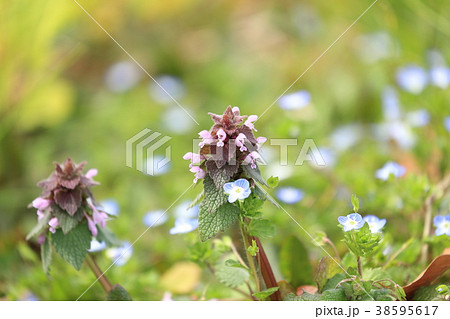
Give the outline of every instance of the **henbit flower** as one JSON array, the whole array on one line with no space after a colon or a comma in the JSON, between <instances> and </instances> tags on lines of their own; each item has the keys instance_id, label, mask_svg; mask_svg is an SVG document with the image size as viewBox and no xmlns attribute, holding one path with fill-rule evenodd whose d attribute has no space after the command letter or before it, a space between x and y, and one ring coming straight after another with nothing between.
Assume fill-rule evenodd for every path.
<instances>
[{"instance_id":1,"label":"henbit flower","mask_svg":"<svg viewBox=\"0 0 450 319\"><path fill-rule=\"evenodd\" d=\"M387 180L391 174L395 177L397 178L403 176L406 172L406 168L403 166L397 163L391 161L389 162L388 162L381 168L376 171L375 176L379 179L383 180Z\"/></svg>"},{"instance_id":2,"label":"henbit flower","mask_svg":"<svg viewBox=\"0 0 450 319\"><path fill-rule=\"evenodd\" d=\"M198 228L199 224L199 223L198 219L180 218L179 218L175 220L175 226L169 230L169 233L173 235L176 234L182 234L190 232Z\"/></svg>"},{"instance_id":3,"label":"henbit flower","mask_svg":"<svg viewBox=\"0 0 450 319\"><path fill-rule=\"evenodd\" d=\"M54 217L50 219L48 223L50 232L55 233L56 231L56 227L60 226L59 225L59 222L57 217Z\"/></svg>"},{"instance_id":4,"label":"henbit flower","mask_svg":"<svg viewBox=\"0 0 450 319\"><path fill-rule=\"evenodd\" d=\"M85 217L87 220L88 225L88 229L89 229L92 235L92 236L96 237L98 233L98 230L94 221L85 213L84 212Z\"/></svg>"},{"instance_id":5,"label":"henbit flower","mask_svg":"<svg viewBox=\"0 0 450 319\"><path fill-rule=\"evenodd\" d=\"M245 165L251 164L251 168L254 169L256 168L256 161L261 161L262 159L259 153L255 151L249 153L245 158L243 162Z\"/></svg>"},{"instance_id":6,"label":"henbit flower","mask_svg":"<svg viewBox=\"0 0 450 319\"><path fill-rule=\"evenodd\" d=\"M218 148L219 147L223 147L224 145L224 141L225 141L227 136L226 132L222 129L219 129L217 132L217 136L219 140L217 143Z\"/></svg>"},{"instance_id":7,"label":"henbit flower","mask_svg":"<svg viewBox=\"0 0 450 319\"><path fill-rule=\"evenodd\" d=\"M246 136L242 133L241 133L236 137L235 142L237 147L240 147L240 151L243 152L247 150L246 146L245 148L245 144Z\"/></svg>"},{"instance_id":8,"label":"henbit flower","mask_svg":"<svg viewBox=\"0 0 450 319\"><path fill-rule=\"evenodd\" d=\"M92 209L93 213L92 215L93 221L96 225L99 224L103 229L106 225L106 221L108 217L108 216L105 212L101 212L97 210L97 209L94 205L90 205L90 206Z\"/></svg>"},{"instance_id":9,"label":"henbit flower","mask_svg":"<svg viewBox=\"0 0 450 319\"><path fill-rule=\"evenodd\" d=\"M85 177L91 179L97 175L98 174L98 170L96 169L89 169L85 175Z\"/></svg>"},{"instance_id":10,"label":"henbit flower","mask_svg":"<svg viewBox=\"0 0 450 319\"><path fill-rule=\"evenodd\" d=\"M292 187L282 187L278 189L276 193L276 197L283 202L287 204L294 204L300 201L304 198L304 193L305 192L300 189Z\"/></svg>"},{"instance_id":11,"label":"henbit flower","mask_svg":"<svg viewBox=\"0 0 450 319\"><path fill-rule=\"evenodd\" d=\"M300 90L300 91L289 94L287 94L281 97L278 103L280 107L281 108L287 110L301 109L309 104L311 100L311 96L309 92L305 90Z\"/></svg>"},{"instance_id":12,"label":"henbit flower","mask_svg":"<svg viewBox=\"0 0 450 319\"><path fill-rule=\"evenodd\" d=\"M448 236L450 236L450 215L438 215L433 219L433 223L436 228L435 233L436 236L439 236L445 234Z\"/></svg>"},{"instance_id":13,"label":"henbit flower","mask_svg":"<svg viewBox=\"0 0 450 319\"><path fill-rule=\"evenodd\" d=\"M92 239L90 245L90 249L88 249L88 252L98 252L103 250L107 247L105 242L100 242L95 239Z\"/></svg>"},{"instance_id":14,"label":"henbit flower","mask_svg":"<svg viewBox=\"0 0 450 319\"><path fill-rule=\"evenodd\" d=\"M206 176L206 172L201 168L198 166L192 166L190 169L191 172L195 173L195 177L193 181L195 183L197 183L198 179L202 179Z\"/></svg>"},{"instance_id":15,"label":"henbit flower","mask_svg":"<svg viewBox=\"0 0 450 319\"><path fill-rule=\"evenodd\" d=\"M33 199L32 206L37 209L39 210L37 211L42 211L50 207L53 202L54 201L46 199L39 197L37 197L34 201Z\"/></svg>"},{"instance_id":16,"label":"henbit flower","mask_svg":"<svg viewBox=\"0 0 450 319\"><path fill-rule=\"evenodd\" d=\"M257 119L258 118L257 115L250 115L244 123L244 125L248 127L252 130L257 131L253 124Z\"/></svg>"},{"instance_id":17,"label":"henbit flower","mask_svg":"<svg viewBox=\"0 0 450 319\"><path fill-rule=\"evenodd\" d=\"M363 218L363 219L368 225L371 232L372 233L376 233L380 232L383 227L384 227L386 223L386 219L379 219L377 216L373 215L368 215Z\"/></svg>"},{"instance_id":18,"label":"henbit flower","mask_svg":"<svg viewBox=\"0 0 450 319\"><path fill-rule=\"evenodd\" d=\"M191 162L190 166L191 168L193 164L197 164L201 162L203 158L202 155L190 152L187 152L183 157L183 159L192 161Z\"/></svg>"},{"instance_id":19,"label":"henbit flower","mask_svg":"<svg viewBox=\"0 0 450 319\"><path fill-rule=\"evenodd\" d=\"M44 219L44 213L42 211L38 210L37 212L38 220L39 222L43 217Z\"/></svg>"},{"instance_id":20,"label":"henbit flower","mask_svg":"<svg viewBox=\"0 0 450 319\"><path fill-rule=\"evenodd\" d=\"M208 144L212 144L215 140L214 138L209 131L205 130L202 130L202 131L198 133L200 138L204 139L203 140L203 141L199 143L200 148L201 148Z\"/></svg>"},{"instance_id":21,"label":"henbit flower","mask_svg":"<svg viewBox=\"0 0 450 319\"><path fill-rule=\"evenodd\" d=\"M338 222L345 227L342 229L347 232L348 231L350 231L354 229L359 229L363 227L365 223L365 221L363 220L361 215L357 213L353 213L346 216L339 216L338 218Z\"/></svg>"},{"instance_id":22,"label":"henbit flower","mask_svg":"<svg viewBox=\"0 0 450 319\"><path fill-rule=\"evenodd\" d=\"M447 131L450 132L450 116L448 116L444 118L444 125Z\"/></svg>"},{"instance_id":23,"label":"henbit flower","mask_svg":"<svg viewBox=\"0 0 450 319\"><path fill-rule=\"evenodd\" d=\"M426 86L428 82L428 78L427 74L423 68L419 66L415 65L409 65L398 69L397 75L397 81L400 87L406 91L414 94L418 94L422 92Z\"/></svg>"},{"instance_id":24,"label":"henbit flower","mask_svg":"<svg viewBox=\"0 0 450 319\"><path fill-rule=\"evenodd\" d=\"M168 220L168 216L165 212L164 210L156 210L154 211L150 211L145 214L143 220L144 225L148 227L155 227L159 226L163 224Z\"/></svg>"},{"instance_id":25,"label":"henbit flower","mask_svg":"<svg viewBox=\"0 0 450 319\"><path fill-rule=\"evenodd\" d=\"M116 247L110 248L106 250L106 255L113 261L115 266L122 266L126 264L129 260L131 257L133 253L133 248L131 244L131 243L124 241L121 247Z\"/></svg>"},{"instance_id":26,"label":"henbit flower","mask_svg":"<svg viewBox=\"0 0 450 319\"><path fill-rule=\"evenodd\" d=\"M233 203L237 200L242 200L250 196L251 191L250 189L250 185L247 179L242 179L237 180L233 182L225 183L223 187L225 193L229 195L228 200L228 202Z\"/></svg>"},{"instance_id":27,"label":"henbit flower","mask_svg":"<svg viewBox=\"0 0 450 319\"><path fill-rule=\"evenodd\" d=\"M238 116L240 115L240 111L239 107L236 106L232 108L232 112L236 115Z\"/></svg>"},{"instance_id":28,"label":"henbit flower","mask_svg":"<svg viewBox=\"0 0 450 319\"><path fill-rule=\"evenodd\" d=\"M37 237L37 241L39 245L43 245L45 243L46 239L46 235L45 234L41 234Z\"/></svg>"}]
</instances>

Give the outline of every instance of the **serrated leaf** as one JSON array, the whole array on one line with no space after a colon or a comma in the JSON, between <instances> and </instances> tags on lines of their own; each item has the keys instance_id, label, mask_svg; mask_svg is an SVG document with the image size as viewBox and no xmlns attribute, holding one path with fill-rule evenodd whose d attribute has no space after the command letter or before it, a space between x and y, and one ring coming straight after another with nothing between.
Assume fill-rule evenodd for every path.
<instances>
[{"instance_id":1,"label":"serrated leaf","mask_svg":"<svg viewBox=\"0 0 450 319\"><path fill-rule=\"evenodd\" d=\"M239 262L235 260L229 259L225 261L225 266L231 267L235 267L240 268L247 269L246 267Z\"/></svg>"},{"instance_id":2,"label":"serrated leaf","mask_svg":"<svg viewBox=\"0 0 450 319\"><path fill-rule=\"evenodd\" d=\"M214 183L210 176L206 175L203 182L204 186L205 197L200 206L202 206L209 213L213 213L223 204L227 202L227 198L222 188L218 189L216 188Z\"/></svg>"},{"instance_id":3,"label":"serrated leaf","mask_svg":"<svg viewBox=\"0 0 450 319\"><path fill-rule=\"evenodd\" d=\"M62 229L64 234L66 234L71 230L78 225L79 221L80 223L84 216L83 210L81 207L77 210L73 216L69 215L66 211L62 210L59 206L53 204L52 208L53 212L58 219L59 225L60 225Z\"/></svg>"},{"instance_id":4,"label":"serrated leaf","mask_svg":"<svg viewBox=\"0 0 450 319\"><path fill-rule=\"evenodd\" d=\"M357 196L355 195L357 194L352 194L351 200L354 212L357 213L359 209L359 200Z\"/></svg>"},{"instance_id":5,"label":"serrated leaf","mask_svg":"<svg viewBox=\"0 0 450 319\"><path fill-rule=\"evenodd\" d=\"M92 236L88 229L87 224L83 223L74 228L68 233L64 234L62 230L58 229L52 236L52 242L54 246L57 253L66 261L73 265L76 270L80 270L87 253L87 251L90 247Z\"/></svg>"},{"instance_id":6,"label":"serrated leaf","mask_svg":"<svg viewBox=\"0 0 450 319\"><path fill-rule=\"evenodd\" d=\"M259 299L259 300L263 300L265 299L274 293L279 290L279 287L272 287L268 289L266 289L266 290L254 293L253 296Z\"/></svg>"},{"instance_id":7,"label":"serrated leaf","mask_svg":"<svg viewBox=\"0 0 450 319\"><path fill-rule=\"evenodd\" d=\"M226 203L218 208L217 210L211 213L206 205L204 200L200 205L199 210L199 227L200 237L203 242L217 235L220 231L224 231L228 229L238 217L240 213L239 208L230 203Z\"/></svg>"},{"instance_id":8,"label":"serrated leaf","mask_svg":"<svg viewBox=\"0 0 450 319\"><path fill-rule=\"evenodd\" d=\"M307 251L301 241L294 236L290 236L281 244L280 259L280 270L284 277L292 286L297 287L301 285L310 284L312 283L313 273L312 267L310 263Z\"/></svg>"},{"instance_id":9,"label":"serrated leaf","mask_svg":"<svg viewBox=\"0 0 450 319\"><path fill-rule=\"evenodd\" d=\"M216 275L218 279L218 280L227 286L233 288L237 287L241 285L246 282L246 281L249 277L249 273L247 270L240 268L236 267L220 266L217 268Z\"/></svg>"},{"instance_id":10,"label":"serrated leaf","mask_svg":"<svg viewBox=\"0 0 450 319\"><path fill-rule=\"evenodd\" d=\"M106 300L109 301L132 301L132 299L128 292L120 285L119 284L115 284L113 287L113 288L108 294Z\"/></svg>"},{"instance_id":11,"label":"serrated leaf","mask_svg":"<svg viewBox=\"0 0 450 319\"><path fill-rule=\"evenodd\" d=\"M338 288L336 289L332 289L324 291L322 295L320 300L325 301L346 301L348 300L344 289L342 288Z\"/></svg>"},{"instance_id":12,"label":"serrated leaf","mask_svg":"<svg viewBox=\"0 0 450 319\"><path fill-rule=\"evenodd\" d=\"M46 228L48 227L48 221L49 221L51 217L50 210L45 210L43 216L33 228L26 237L26 240L28 240L38 234L42 232Z\"/></svg>"},{"instance_id":13,"label":"serrated leaf","mask_svg":"<svg viewBox=\"0 0 450 319\"><path fill-rule=\"evenodd\" d=\"M98 242L105 242L105 244L109 247L116 247L121 245L120 241L116 238L115 234L111 232L108 228L104 228L100 227L97 225L98 234L97 234L96 238Z\"/></svg>"},{"instance_id":14,"label":"serrated leaf","mask_svg":"<svg viewBox=\"0 0 450 319\"><path fill-rule=\"evenodd\" d=\"M268 186L266 182L262 176L258 166L257 166L254 168L251 167L251 165L243 165L244 170L250 178L265 186Z\"/></svg>"},{"instance_id":15,"label":"serrated leaf","mask_svg":"<svg viewBox=\"0 0 450 319\"><path fill-rule=\"evenodd\" d=\"M49 236L48 235L45 241L41 246L41 257L43 269L45 273L49 278L50 275L50 267L52 259L52 249L50 241L51 240Z\"/></svg>"},{"instance_id":16,"label":"serrated leaf","mask_svg":"<svg viewBox=\"0 0 450 319\"><path fill-rule=\"evenodd\" d=\"M248 225L247 228L249 235L262 238L269 238L274 236L276 232L275 227L272 222L266 219L252 219Z\"/></svg>"},{"instance_id":17,"label":"serrated leaf","mask_svg":"<svg viewBox=\"0 0 450 319\"><path fill-rule=\"evenodd\" d=\"M274 188L278 186L279 182L279 177L277 176L271 176L267 181L268 186L272 188Z\"/></svg>"}]
</instances>

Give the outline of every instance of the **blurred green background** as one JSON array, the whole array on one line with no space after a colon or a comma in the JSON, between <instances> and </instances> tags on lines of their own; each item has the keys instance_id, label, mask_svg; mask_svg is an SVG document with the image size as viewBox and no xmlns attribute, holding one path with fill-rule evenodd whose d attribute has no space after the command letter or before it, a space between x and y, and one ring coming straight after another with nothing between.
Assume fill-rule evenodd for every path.
<instances>
[{"instance_id":1,"label":"blurred green background","mask_svg":"<svg viewBox=\"0 0 450 319\"><path fill-rule=\"evenodd\" d=\"M222 113L227 105L239 106L243 114L262 114L373 1L367 0L270 1L266 0L216 1L190 0L78 1L201 125L194 124L73 0L14 1L0 0L0 299L74 300L96 279L86 267L77 272L55 255L51 281L42 273L37 246L23 239L36 221L36 211L26 207L40 192L35 183L47 177L53 169L53 161L63 162L69 156L76 162L87 161L87 168L98 168L100 185L93 189L98 201L111 199L120 207L119 218L107 223L121 240L132 242L147 228L141 220L148 211L167 209L191 183L193 177L181 155L191 150L192 139L212 124L207 112ZM422 206L428 184L437 183L449 170L450 134L444 118L450 116L450 91L444 80L431 77L432 68L450 63L450 1L380 0L286 93L307 90L311 99L307 106L289 109L278 101L257 121L258 135L270 138L299 138L299 145L289 148L289 166L278 167L278 149L269 145L263 148L269 165L262 167L263 176L280 175L280 187L292 186L304 191L304 198L294 204L285 204L286 209L312 234L324 230L344 253L336 218L349 212L350 193L356 193L361 199L361 210L388 219L386 230L394 248L410 238L417 239L411 249L417 251L423 228ZM135 245L131 259L122 267L113 267L107 272L112 282L120 282L136 300L161 300L165 291L177 292L169 282L167 271L178 264L192 278L181 298L229 298L234 293L191 264L185 264L187 247L199 238L196 232L185 235L168 235L175 218L171 209L166 223L148 231ZM172 162L156 176L148 176L125 165L125 141L146 127L171 137ZM314 264L324 253L312 244L310 238L281 211L267 204L263 213L276 223L278 235L265 243L276 266L278 249L287 235L297 235L304 243ZM304 138L312 138L318 146L328 150L333 164L321 170L311 165L293 166ZM401 179L379 180L374 173L388 161L395 161L406 167L407 173ZM396 92L402 114L392 121L385 95L387 88ZM414 64L425 72L426 84L410 75L405 84L399 70ZM82 299L104 299L102 288L95 284ZM200 185L186 193L178 203L193 199L201 189ZM98 259L103 270L111 264L107 254L100 253ZM429 118L422 124L419 115L418 110L425 110ZM444 199L435 213L448 213ZM402 264L413 264L414 252ZM421 269L411 269L411 280Z\"/></svg>"}]
</instances>

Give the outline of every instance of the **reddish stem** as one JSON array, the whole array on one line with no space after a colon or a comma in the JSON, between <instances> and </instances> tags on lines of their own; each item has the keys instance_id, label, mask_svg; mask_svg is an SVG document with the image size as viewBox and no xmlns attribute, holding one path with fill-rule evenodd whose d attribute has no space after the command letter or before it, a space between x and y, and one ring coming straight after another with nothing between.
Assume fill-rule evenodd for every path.
<instances>
[{"instance_id":1,"label":"reddish stem","mask_svg":"<svg viewBox=\"0 0 450 319\"><path fill-rule=\"evenodd\" d=\"M274 275L269 261L266 255L263 247L258 237L252 237L253 240L255 240L259 249L258 255L259 257L259 265L261 273L267 289L274 287L278 287L278 285ZM271 301L281 301L281 295L279 291L277 291L270 296Z\"/></svg>"}]
</instances>

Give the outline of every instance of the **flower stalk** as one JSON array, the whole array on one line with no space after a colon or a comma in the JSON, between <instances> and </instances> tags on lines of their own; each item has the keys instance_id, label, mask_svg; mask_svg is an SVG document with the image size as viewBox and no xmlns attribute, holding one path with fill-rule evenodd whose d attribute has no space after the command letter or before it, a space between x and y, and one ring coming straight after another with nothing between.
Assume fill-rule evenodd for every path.
<instances>
[{"instance_id":1,"label":"flower stalk","mask_svg":"<svg viewBox=\"0 0 450 319\"><path fill-rule=\"evenodd\" d=\"M94 258L91 254L88 254L85 260L87 264L90 268L96 277L98 281L107 294L113 289L113 287L104 273L99 267Z\"/></svg>"}]
</instances>

